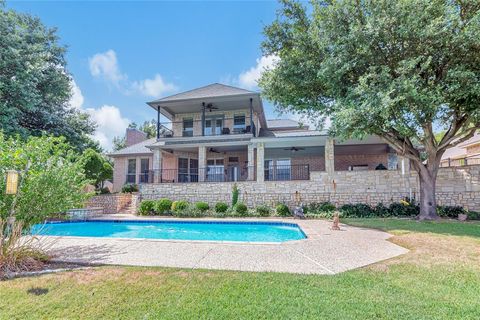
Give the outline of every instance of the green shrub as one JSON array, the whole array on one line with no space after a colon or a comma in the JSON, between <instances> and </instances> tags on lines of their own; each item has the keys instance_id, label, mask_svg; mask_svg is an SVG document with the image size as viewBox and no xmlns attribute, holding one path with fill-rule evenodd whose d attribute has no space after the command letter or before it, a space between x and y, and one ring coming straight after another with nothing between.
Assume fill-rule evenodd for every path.
<instances>
[{"instance_id":1,"label":"green shrub","mask_svg":"<svg viewBox=\"0 0 480 320\"><path fill-rule=\"evenodd\" d=\"M235 183L232 188L232 207L233 207L237 204L239 195L239 191L236 183Z\"/></svg>"},{"instance_id":2,"label":"green shrub","mask_svg":"<svg viewBox=\"0 0 480 320\"><path fill-rule=\"evenodd\" d=\"M328 211L330 212L326 212L310 213L311 212L305 213L305 216L308 218L316 218L329 219L333 218L334 212L336 211Z\"/></svg>"},{"instance_id":3,"label":"green shrub","mask_svg":"<svg viewBox=\"0 0 480 320\"><path fill-rule=\"evenodd\" d=\"M264 205L261 205L256 207L256 213L260 216L265 217L270 216L271 211L269 207Z\"/></svg>"},{"instance_id":4,"label":"green shrub","mask_svg":"<svg viewBox=\"0 0 480 320\"><path fill-rule=\"evenodd\" d=\"M177 210L172 212L175 217L186 218L194 218L203 217L205 216L205 212L198 209L196 205L197 204L189 204L188 202L184 201L177 201L176 205L177 209ZM177 207L183 207L184 205L185 203L186 205L184 209L180 209ZM181 204L177 203L179 202L184 202Z\"/></svg>"},{"instance_id":5,"label":"green shrub","mask_svg":"<svg viewBox=\"0 0 480 320\"><path fill-rule=\"evenodd\" d=\"M208 210L210 209L208 208L210 208L208 203L204 202L197 202L195 205L196 209L202 212L204 212Z\"/></svg>"},{"instance_id":6,"label":"green shrub","mask_svg":"<svg viewBox=\"0 0 480 320\"><path fill-rule=\"evenodd\" d=\"M377 217L388 217L392 215L390 209L382 203L379 203L374 209L374 215Z\"/></svg>"},{"instance_id":7,"label":"green shrub","mask_svg":"<svg viewBox=\"0 0 480 320\"><path fill-rule=\"evenodd\" d=\"M248 211L248 209L246 205L240 202L234 206L234 209L235 213L241 216L247 215Z\"/></svg>"},{"instance_id":8,"label":"green shrub","mask_svg":"<svg viewBox=\"0 0 480 320\"><path fill-rule=\"evenodd\" d=\"M360 218L367 217L371 217L375 216L375 211L370 205L361 203L359 204L346 204L341 207L340 206L339 212L340 211L343 217L356 217Z\"/></svg>"},{"instance_id":9,"label":"green shrub","mask_svg":"<svg viewBox=\"0 0 480 320\"><path fill-rule=\"evenodd\" d=\"M465 214L467 213L465 209L463 207L459 206L437 206L437 213L440 217L449 218L454 218L454 219L458 218L459 213L460 214Z\"/></svg>"},{"instance_id":10,"label":"green shrub","mask_svg":"<svg viewBox=\"0 0 480 320\"><path fill-rule=\"evenodd\" d=\"M166 198L164 198L157 200L155 203L155 207L154 209L156 214L163 214L168 213L171 209L172 205L172 201L171 200Z\"/></svg>"},{"instance_id":11,"label":"green shrub","mask_svg":"<svg viewBox=\"0 0 480 320\"><path fill-rule=\"evenodd\" d=\"M135 184L125 184L122 188L122 193L129 193L138 192L139 190L138 186Z\"/></svg>"},{"instance_id":12,"label":"green shrub","mask_svg":"<svg viewBox=\"0 0 480 320\"><path fill-rule=\"evenodd\" d=\"M393 216L415 216L419 214L420 213L420 209L418 205L413 201L409 201L407 198L407 200L403 200L400 202L392 203L389 207L390 215Z\"/></svg>"},{"instance_id":13,"label":"green shrub","mask_svg":"<svg viewBox=\"0 0 480 320\"><path fill-rule=\"evenodd\" d=\"M140 203L139 210L140 215L149 215L153 213L154 211L155 205L155 201L151 200L144 200Z\"/></svg>"},{"instance_id":14,"label":"green shrub","mask_svg":"<svg viewBox=\"0 0 480 320\"><path fill-rule=\"evenodd\" d=\"M467 214L467 219L470 220L480 220L480 212L472 211L468 211Z\"/></svg>"},{"instance_id":15,"label":"green shrub","mask_svg":"<svg viewBox=\"0 0 480 320\"><path fill-rule=\"evenodd\" d=\"M179 213L186 210L188 207L188 202L183 200L179 200L181 201L174 201L171 206L171 209L173 212L178 214Z\"/></svg>"},{"instance_id":16,"label":"green shrub","mask_svg":"<svg viewBox=\"0 0 480 320\"><path fill-rule=\"evenodd\" d=\"M328 212L332 212L336 210L336 209L335 205L327 201L328 202L321 202L319 203L313 202L303 207L304 211L304 213L319 214L325 213Z\"/></svg>"},{"instance_id":17,"label":"green shrub","mask_svg":"<svg viewBox=\"0 0 480 320\"><path fill-rule=\"evenodd\" d=\"M276 213L277 215L287 217L285 216L290 216L291 214L290 210L287 205L283 204L279 203L281 204L277 204L276 209Z\"/></svg>"},{"instance_id":18,"label":"green shrub","mask_svg":"<svg viewBox=\"0 0 480 320\"><path fill-rule=\"evenodd\" d=\"M222 202L219 202L215 204L215 212L218 213L225 213L228 209L228 205L226 203Z\"/></svg>"}]
</instances>

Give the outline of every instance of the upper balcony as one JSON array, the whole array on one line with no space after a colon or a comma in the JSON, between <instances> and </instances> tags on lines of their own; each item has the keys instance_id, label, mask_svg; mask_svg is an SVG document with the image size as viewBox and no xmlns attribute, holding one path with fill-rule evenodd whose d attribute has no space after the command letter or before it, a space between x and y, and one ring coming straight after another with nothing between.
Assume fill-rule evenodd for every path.
<instances>
[{"instance_id":1,"label":"upper balcony","mask_svg":"<svg viewBox=\"0 0 480 320\"><path fill-rule=\"evenodd\" d=\"M147 103L157 111L157 140L181 140L186 141L202 137L208 140L240 137L258 136L260 128L267 126L264 114L262 102L259 93L220 84L214 84L160 99Z\"/></svg>"}]
</instances>

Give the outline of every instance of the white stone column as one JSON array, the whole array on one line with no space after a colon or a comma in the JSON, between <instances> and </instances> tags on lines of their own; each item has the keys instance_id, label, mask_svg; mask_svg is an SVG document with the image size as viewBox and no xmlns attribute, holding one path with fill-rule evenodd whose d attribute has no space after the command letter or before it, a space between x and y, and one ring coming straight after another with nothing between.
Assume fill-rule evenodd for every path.
<instances>
[{"instance_id":1,"label":"white stone column","mask_svg":"<svg viewBox=\"0 0 480 320\"><path fill-rule=\"evenodd\" d=\"M152 168L154 172L153 179L155 180L152 182L156 183L160 183L161 181L162 158L162 153L161 149L154 149L153 152L153 159Z\"/></svg>"},{"instance_id":2,"label":"white stone column","mask_svg":"<svg viewBox=\"0 0 480 320\"><path fill-rule=\"evenodd\" d=\"M248 147L248 152L247 156L248 156L247 160L248 165L247 169L248 175L248 181L253 181L254 179L255 166L254 155L254 148L253 144L249 144Z\"/></svg>"},{"instance_id":3,"label":"white stone column","mask_svg":"<svg viewBox=\"0 0 480 320\"><path fill-rule=\"evenodd\" d=\"M398 156L399 164L399 168L403 176L404 175L408 175L410 171L410 161L408 158L400 156Z\"/></svg>"},{"instance_id":4,"label":"white stone column","mask_svg":"<svg viewBox=\"0 0 480 320\"><path fill-rule=\"evenodd\" d=\"M205 181L207 161L206 146L199 146L198 149L198 163L199 169L198 176L199 182L201 182Z\"/></svg>"},{"instance_id":5,"label":"white stone column","mask_svg":"<svg viewBox=\"0 0 480 320\"><path fill-rule=\"evenodd\" d=\"M257 161L256 165L257 175L257 182L263 182L264 180L264 143L258 143L257 146Z\"/></svg>"},{"instance_id":6,"label":"white stone column","mask_svg":"<svg viewBox=\"0 0 480 320\"><path fill-rule=\"evenodd\" d=\"M328 175L332 176L335 170L334 161L334 141L332 138L328 137L326 141L325 148L325 169Z\"/></svg>"}]
</instances>

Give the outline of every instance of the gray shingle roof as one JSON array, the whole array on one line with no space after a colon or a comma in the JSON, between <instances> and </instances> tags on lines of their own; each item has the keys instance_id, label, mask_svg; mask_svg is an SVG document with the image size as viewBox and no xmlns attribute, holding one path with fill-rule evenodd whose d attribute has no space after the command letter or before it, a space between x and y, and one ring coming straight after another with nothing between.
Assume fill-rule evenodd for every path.
<instances>
[{"instance_id":1,"label":"gray shingle roof","mask_svg":"<svg viewBox=\"0 0 480 320\"><path fill-rule=\"evenodd\" d=\"M269 119L268 121L267 119L267 124L268 128L272 129L279 128L298 128L299 126L299 122L289 119Z\"/></svg>"},{"instance_id":2,"label":"gray shingle roof","mask_svg":"<svg viewBox=\"0 0 480 320\"><path fill-rule=\"evenodd\" d=\"M149 154L153 152L145 146L147 146L152 144L156 142L156 138L151 138L125 148L116 151L109 154L111 157L127 155L140 154Z\"/></svg>"},{"instance_id":3,"label":"gray shingle roof","mask_svg":"<svg viewBox=\"0 0 480 320\"><path fill-rule=\"evenodd\" d=\"M151 103L165 102L181 100L194 99L208 98L224 96L232 96L244 94L256 94L256 92L251 91L227 85L216 83L214 83L209 85L195 89L169 96L150 102Z\"/></svg>"}]
</instances>

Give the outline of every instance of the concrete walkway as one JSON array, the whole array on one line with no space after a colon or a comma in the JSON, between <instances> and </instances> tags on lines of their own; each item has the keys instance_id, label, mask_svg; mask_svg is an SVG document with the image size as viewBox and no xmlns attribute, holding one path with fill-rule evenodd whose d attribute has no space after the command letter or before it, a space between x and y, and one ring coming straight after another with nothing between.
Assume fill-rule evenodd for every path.
<instances>
[{"instance_id":1,"label":"concrete walkway","mask_svg":"<svg viewBox=\"0 0 480 320\"><path fill-rule=\"evenodd\" d=\"M296 222L307 235L307 239L274 244L240 243L138 239L89 238L83 237L45 237L53 239L52 248L57 260L86 263L145 266L154 266L247 271L267 271L312 274L333 274L364 266L406 253L409 250L387 241L391 234L380 231L341 225L341 231L330 231L331 222L314 220L268 219L268 221ZM102 219L169 219L165 218L140 217L119 214L110 216L103 216ZM260 219L240 219L243 221ZM216 220L209 218L203 220Z\"/></svg>"}]
</instances>

